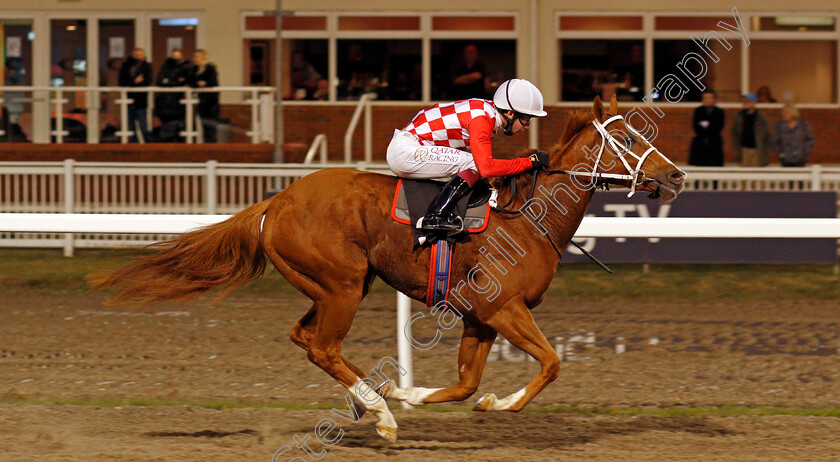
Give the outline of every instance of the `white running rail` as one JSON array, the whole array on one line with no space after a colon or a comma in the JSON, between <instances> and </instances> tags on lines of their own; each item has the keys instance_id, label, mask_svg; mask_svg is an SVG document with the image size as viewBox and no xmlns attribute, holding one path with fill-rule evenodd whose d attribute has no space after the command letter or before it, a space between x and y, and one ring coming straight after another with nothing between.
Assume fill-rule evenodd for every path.
<instances>
[{"instance_id":1,"label":"white running rail","mask_svg":"<svg viewBox=\"0 0 840 462\"><path fill-rule=\"evenodd\" d=\"M214 161L203 163L97 163L68 160L63 162L0 162L0 212L27 213L66 213L167 214L231 214L263 199L268 192L281 190L305 175L326 168L340 167L366 170L391 175L387 165L363 163L349 164L220 164ZM684 168L688 173L687 190L764 191L840 191L840 167L814 166L801 168ZM70 234L0 232L0 247L62 247L71 256L74 248L122 246L133 243L139 245L154 242L167 236L150 234Z\"/></svg>"}]
</instances>

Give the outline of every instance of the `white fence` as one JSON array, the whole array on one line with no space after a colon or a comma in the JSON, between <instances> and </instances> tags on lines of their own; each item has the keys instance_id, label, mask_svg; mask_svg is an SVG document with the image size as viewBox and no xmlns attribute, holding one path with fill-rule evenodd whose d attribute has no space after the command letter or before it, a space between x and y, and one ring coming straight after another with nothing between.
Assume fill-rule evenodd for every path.
<instances>
[{"instance_id":1,"label":"white fence","mask_svg":"<svg viewBox=\"0 0 840 462\"><path fill-rule=\"evenodd\" d=\"M27 213L87 213L152 214L231 214L263 199L267 192L281 190L297 179L323 168L345 167L390 174L390 170L383 164L220 164L214 161L186 164L112 163L67 162L0 162L0 212ZM689 177L687 190L760 191L805 191L840 190L840 167L814 166L802 168L686 168ZM69 255L77 248L123 246L129 243L146 244L168 237L160 234L104 234L82 233L72 236L55 233L22 233L0 232L0 247L61 247Z\"/></svg>"},{"instance_id":2,"label":"white fence","mask_svg":"<svg viewBox=\"0 0 840 462\"><path fill-rule=\"evenodd\" d=\"M82 109L87 130L85 140L89 143L98 143L100 139L100 127L103 117L111 117L118 130L116 134L122 144L128 143L134 132L134 127L129 127L128 107L133 101L129 96L133 93L148 93L147 125L151 130L156 94L177 92L181 97L178 102L183 108L185 128L178 134L184 137L186 143L198 142L202 131L195 117L199 100L198 95L202 93L240 94L241 105L249 106L251 114L251 128L246 134L253 143L274 142L274 87L218 87L206 88L176 87L98 87L0 86L0 103L32 104L23 112L31 114L31 134L36 142L46 142L51 139L61 144L70 133L64 125L65 118L75 118L79 114L71 114L70 111ZM108 112L102 112L103 104L114 105ZM61 118L54 116L54 127L50 121L50 114L62 114Z\"/></svg>"}]
</instances>

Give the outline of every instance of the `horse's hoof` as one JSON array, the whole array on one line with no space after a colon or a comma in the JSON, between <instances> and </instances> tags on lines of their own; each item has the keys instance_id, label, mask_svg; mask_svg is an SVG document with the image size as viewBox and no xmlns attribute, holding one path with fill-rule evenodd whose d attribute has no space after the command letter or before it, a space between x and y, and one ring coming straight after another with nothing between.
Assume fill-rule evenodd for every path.
<instances>
[{"instance_id":1,"label":"horse's hoof","mask_svg":"<svg viewBox=\"0 0 840 462\"><path fill-rule=\"evenodd\" d=\"M473 409L475 411L479 411L484 412L489 411L490 406L496 401L496 396L492 392L481 397L476 403Z\"/></svg>"},{"instance_id":2,"label":"horse's hoof","mask_svg":"<svg viewBox=\"0 0 840 462\"><path fill-rule=\"evenodd\" d=\"M379 435L391 443L395 443L397 440L397 428L388 427L383 425L377 424L376 426L376 430Z\"/></svg>"}]
</instances>

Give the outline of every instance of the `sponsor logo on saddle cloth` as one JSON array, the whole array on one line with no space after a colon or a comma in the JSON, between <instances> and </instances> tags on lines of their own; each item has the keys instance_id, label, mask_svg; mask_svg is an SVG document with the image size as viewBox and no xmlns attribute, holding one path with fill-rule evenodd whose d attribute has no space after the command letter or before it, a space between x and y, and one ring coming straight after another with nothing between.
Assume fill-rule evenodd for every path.
<instances>
[{"instance_id":1,"label":"sponsor logo on saddle cloth","mask_svg":"<svg viewBox=\"0 0 840 462\"><path fill-rule=\"evenodd\" d=\"M420 163L425 162L443 164L458 164L461 160L461 151L453 148L438 146L433 146L431 147L422 147L415 150L412 157L414 162Z\"/></svg>"}]
</instances>

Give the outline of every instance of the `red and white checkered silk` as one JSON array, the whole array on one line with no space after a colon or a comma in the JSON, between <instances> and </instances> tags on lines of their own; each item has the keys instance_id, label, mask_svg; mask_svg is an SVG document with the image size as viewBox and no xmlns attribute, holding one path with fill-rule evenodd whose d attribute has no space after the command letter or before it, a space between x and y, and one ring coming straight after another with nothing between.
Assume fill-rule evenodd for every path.
<instances>
[{"instance_id":1,"label":"red and white checkered silk","mask_svg":"<svg viewBox=\"0 0 840 462\"><path fill-rule=\"evenodd\" d=\"M441 103L420 111L404 129L417 136L423 144L443 146L470 151L469 127L471 122L474 118L485 116L489 118L494 128L494 133L500 129L502 124L499 115L492 102L481 99L470 99L447 103Z\"/></svg>"}]
</instances>

